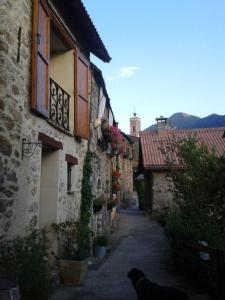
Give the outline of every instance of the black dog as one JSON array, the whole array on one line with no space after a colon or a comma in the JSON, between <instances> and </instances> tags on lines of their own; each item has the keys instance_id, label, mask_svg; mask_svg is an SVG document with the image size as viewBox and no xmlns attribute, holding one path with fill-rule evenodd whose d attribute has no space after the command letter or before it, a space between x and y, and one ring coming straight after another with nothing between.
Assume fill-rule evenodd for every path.
<instances>
[{"instance_id":1,"label":"black dog","mask_svg":"<svg viewBox=\"0 0 225 300\"><path fill-rule=\"evenodd\" d=\"M168 287L160 286L150 281L141 270L134 268L130 270L128 274L127 274L129 279L130 278L135 290L136 290L137 294L138 300L189 300L189 299L188 295L184 292L175 288L171 287Z\"/></svg>"}]
</instances>

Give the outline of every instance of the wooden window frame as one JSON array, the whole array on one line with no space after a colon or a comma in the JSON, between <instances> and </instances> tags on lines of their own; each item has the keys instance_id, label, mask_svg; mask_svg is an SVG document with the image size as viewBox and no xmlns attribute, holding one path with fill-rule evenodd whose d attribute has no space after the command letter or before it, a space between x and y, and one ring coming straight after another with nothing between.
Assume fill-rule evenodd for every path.
<instances>
[{"instance_id":1,"label":"wooden window frame","mask_svg":"<svg viewBox=\"0 0 225 300\"><path fill-rule=\"evenodd\" d=\"M74 193L75 189L75 187L72 182L73 178L74 180L74 175L75 169L74 171L74 166L78 164L78 159L75 157L69 154L66 154L65 156L65 160L67 163L67 193L70 194Z\"/></svg>"},{"instance_id":2,"label":"wooden window frame","mask_svg":"<svg viewBox=\"0 0 225 300\"><path fill-rule=\"evenodd\" d=\"M90 91L90 63L78 49L73 39L70 34L67 30L63 23L54 12L53 8L44 0L33 0L33 12L34 14L33 19L32 42L32 59L31 92L31 107L33 111L42 117L49 119L49 77L50 55L50 38L51 24L53 24L60 34L60 36L65 44L74 51L74 97L74 121L76 117L76 112L78 100L78 86L77 79L78 81L77 66L77 61L78 57L87 65L88 71L88 95L86 100L87 102L87 128L85 134L76 134L77 130L76 125L76 120L74 123L74 136L85 139L89 140L90 128L90 103L89 99ZM49 59L48 74L48 82L46 82L46 112L42 113L41 111L37 109L37 65L38 67L37 58L38 44L37 40L38 30L38 22L39 4L43 7L47 14L49 19L48 30L49 37L48 38Z\"/></svg>"},{"instance_id":3,"label":"wooden window frame","mask_svg":"<svg viewBox=\"0 0 225 300\"><path fill-rule=\"evenodd\" d=\"M49 44L50 30L50 23L49 12L44 1L40 0L33 0L33 17L32 40L32 61L31 84L31 106L32 110L43 117L48 118L49 108L48 109L49 93L49 72L50 50ZM42 59L47 65L46 72L47 73L46 77L45 87L46 85L45 106L44 110L40 105L41 101L38 101L38 94L37 96L38 90L38 58ZM47 57L43 56L38 46L38 40L40 36L38 32L39 28L39 21L40 6L46 14L46 28L47 33L46 37L46 41L48 49Z\"/></svg>"},{"instance_id":4,"label":"wooden window frame","mask_svg":"<svg viewBox=\"0 0 225 300\"><path fill-rule=\"evenodd\" d=\"M74 78L75 94L74 116L74 135L79 138L82 138L87 140L89 139L90 131L90 103L89 99L90 95L90 80L91 76L90 71L90 66L89 62L80 51L76 48L74 52L74 58L75 56L74 62L74 66L75 74ZM87 102L87 132L84 134L79 132L78 124L76 115L77 111L79 93L78 92L78 59L79 59L86 65L88 70L87 79L87 90L88 88L86 100L85 97L81 96L82 99Z\"/></svg>"}]
</instances>

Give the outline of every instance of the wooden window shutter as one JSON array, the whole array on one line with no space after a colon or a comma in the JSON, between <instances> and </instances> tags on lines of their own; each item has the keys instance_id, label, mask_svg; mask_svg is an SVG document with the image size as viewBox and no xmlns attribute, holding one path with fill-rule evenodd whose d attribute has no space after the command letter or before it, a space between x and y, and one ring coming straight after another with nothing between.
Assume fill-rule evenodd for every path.
<instances>
[{"instance_id":1,"label":"wooden window shutter","mask_svg":"<svg viewBox=\"0 0 225 300\"><path fill-rule=\"evenodd\" d=\"M89 96L89 77L90 79L89 70L89 64L87 60L77 51L75 55L75 73L76 71L75 78L75 116L74 120L75 122L74 127L75 131L75 135L82 138L87 139L89 138L89 100L88 102Z\"/></svg>"},{"instance_id":2,"label":"wooden window shutter","mask_svg":"<svg viewBox=\"0 0 225 300\"><path fill-rule=\"evenodd\" d=\"M46 117L50 116L49 115L49 108L48 110L49 102L49 61L50 43L49 39L50 33L50 19L47 11L44 6L40 0L33 0L33 28L32 51L32 99L31 106L33 110Z\"/></svg>"}]
</instances>

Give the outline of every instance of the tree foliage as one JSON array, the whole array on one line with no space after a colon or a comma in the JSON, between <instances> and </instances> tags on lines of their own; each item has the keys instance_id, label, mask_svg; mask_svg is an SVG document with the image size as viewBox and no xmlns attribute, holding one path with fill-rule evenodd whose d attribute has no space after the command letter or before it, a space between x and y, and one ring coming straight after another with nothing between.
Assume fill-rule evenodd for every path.
<instances>
[{"instance_id":1,"label":"tree foliage","mask_svg":"<svg viewBox=\"0 0 225 300\"><path fill-rule=\"evenodd\" d=\"M184 238L197 239L203 239L207 241L212 245L217 246L225 246L225 168L225 156L217 157L215 149L208 149L206 145L198 143L194 136L187 139L189 140L176 142L170 145L178 155L183 167L179 171L172 161L170 162L171 168L170 175L173 180L178 208L170 214L168 221L169 227L173 234L182 236Z\"/></svg>"}]
</instances>

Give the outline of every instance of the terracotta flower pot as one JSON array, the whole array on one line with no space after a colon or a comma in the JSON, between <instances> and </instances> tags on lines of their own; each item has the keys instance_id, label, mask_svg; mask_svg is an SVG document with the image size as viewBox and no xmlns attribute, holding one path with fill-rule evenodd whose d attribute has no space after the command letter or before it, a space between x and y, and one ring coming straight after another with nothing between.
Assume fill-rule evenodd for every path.
<instances>
[{"instance_id":1,"label":"terracotta flower pot","mask_svg":"<svg viewBox=\"0 0 225 300\"><path fill-rule=\"evenodd\" d=\"M86 260L81 261L73 260L60 260L60 272L63 279L64 284L67 285L79 286L80 284L84 279L86 272L87 272L88 264Z\"/></svg>"}]
</instances>

